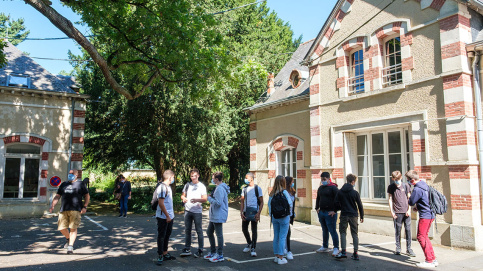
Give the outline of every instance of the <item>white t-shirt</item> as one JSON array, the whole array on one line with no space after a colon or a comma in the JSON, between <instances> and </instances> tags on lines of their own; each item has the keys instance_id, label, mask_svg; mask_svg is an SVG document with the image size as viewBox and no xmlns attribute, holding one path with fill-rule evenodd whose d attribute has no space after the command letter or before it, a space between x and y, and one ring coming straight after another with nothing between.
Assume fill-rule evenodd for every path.
<instances>
[{"instance_id":1,"label":"white t-shirt","mask_svg":"<svg viewBox=\"0 0 483 271\"><path fill-rule=\"evenodd\" d=\"M250 207L255 208L258 210L258 205L255 190L255 186L251 187L252 186L247 186L247 187L242 189L241 196L245 197L245 189L246 191L246 199L244 199L244 204L246 201L246 206L244 206L245 211L246 209L246 207ZM261 190L260 186L256 186L258 187L258 195L259 197L263 196L262 190Z\"/></svg>"},{"instance_id":2,"label":"white t-shirt","mask_svg":"<svg viewBox=\"0 0 483 271\"><path fill-rule=\"evenodd\" d=\"M191 203L191 199L200 199L203 195L207 195L207 191L205 186L203 183L199 182L195 184L194 185L191 181L184 186L182 193L183 192L184 193L188 200L185 204L185 210L194 213L202 213L202 203L198 202L194 203Z\"/></svg>"},{"instance_id":3,"label":"white t-shirt","mask_svg":"<svg viewBox=\"0 0 483 271\"><path fill-rule=\"evenodd\" d=\"M162 198L163 200L164 198L164 204L169 215L172 220L174 217L173 202L172 195L172 191L170 186L162 184L160 184L157 189L158 199ZM166 219L166 215L162 212L160 207L158 203L156 213L156 217L163 218L161 219Z\"/></svg>"}]
</instances>

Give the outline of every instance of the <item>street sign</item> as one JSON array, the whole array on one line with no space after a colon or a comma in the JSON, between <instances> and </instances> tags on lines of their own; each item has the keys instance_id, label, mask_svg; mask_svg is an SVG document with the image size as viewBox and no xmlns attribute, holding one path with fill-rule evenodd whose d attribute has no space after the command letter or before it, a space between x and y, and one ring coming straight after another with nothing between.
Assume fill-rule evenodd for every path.
<instances>
[{"instance_id":1,"label":"street sign","mask_svg":"<svg viewBox=\"0 0 483 271\"><path fill-rule=\"evenodd\" d=\"M53 187L58 187L61 183L62 182L60 177L56 176L54 176L50 178L50 185Z\"/></svg>"}]
</instances>

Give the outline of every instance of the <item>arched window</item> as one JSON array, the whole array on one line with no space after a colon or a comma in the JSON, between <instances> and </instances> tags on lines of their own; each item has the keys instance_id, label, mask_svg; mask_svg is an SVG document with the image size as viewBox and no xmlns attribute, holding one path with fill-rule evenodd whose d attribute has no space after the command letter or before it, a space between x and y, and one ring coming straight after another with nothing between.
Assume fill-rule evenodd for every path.
<instances>
[{"instance_id":1,"label":"arched window","mask_svg":"<svg viewBox=\"0 0 483 271\"><path fill-rule=\"evenodd\" d=\"M348 83L349 89L349 94L355 94L359 93L364 92L364 77L363 54L363 50L361 49L356 49L350 56L350 76L351 76Z\"/></svg>"},{"instance_id":2,"label":"arched window","mask_svg":"<svg viewBox=\"0 0 483 271\"><path fill-rule=\"evenodd\" d=\"M26 144L12 144L6 146L5 173L3 198L34 198L38 197L38 190L40 171L41 147L36 145Z\"/></svg>"},{"instance_id":3,"label":"arched window","mask_svg":"<svg viewBox=\"0 0 483 271\"><path fill-rule=\"evenodd\" d=\"M296 185L297 171L297 158L296 149L294 148L288 148L290 149L286 149L279 152L279 169L278 174L281 175L286 176L290 176L294 178L294 182Z\"/></svg>"},{"instance_id":4,"label":"arched window","mask_svg":"<svg viewBox=\"0 0 483 271\"><path fill-rule=\"evenodd\" d=\"M402 76L402 68L401 49L400 36L387 40L384 45L384 59L383 80L383 87L386 87L403 83Z\"/></svg>"}]
</instances>

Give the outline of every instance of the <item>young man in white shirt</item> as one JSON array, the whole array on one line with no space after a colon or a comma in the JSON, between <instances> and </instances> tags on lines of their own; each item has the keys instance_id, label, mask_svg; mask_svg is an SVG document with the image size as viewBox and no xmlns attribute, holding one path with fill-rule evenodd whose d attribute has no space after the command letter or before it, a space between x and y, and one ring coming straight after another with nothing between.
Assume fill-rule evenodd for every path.
<instances>
[{"instance_id":1,"label":"young man in white shirt","mask_svg":"<svg viewBox=\"0 0 483 271\"><path fill-rule=\"evenodd\" d=\"M257 255L255 251L256 247L257 237L257 225L260 219L260 213L263 207L263 195L262 191L260 187L254 183L254 173L247 173L244 180L247 185L246 187L242 189L241 198L241 206L240 213L242 220L242 231L247 241L247 245L242 252L250 252L251 257L256 257ZM248 225L251 223L252 238L251 239L248 229Z\"/></svg>"},{"instance_id":2,"label":"young man in white shirt","mask_svg":"<svg viewBox=\"0 0 483 271\"><path fill-rule=\"evenodd\" d=\"M194 223L198 238L198 251L194 255L196 258L203 257L204 238L202 228L202 213L203 209L202 204L207 201L207 193L206 186L199 181L200 174L198 169L195 168L190 171L190 177L191 181L185 185L182 192L181 199L184 204L185 210L184 218L185 226L185 247L180 255L184 257L192 255L191 250L190 252L192 237L192 224Z\"/></svg>"},{"instance_id":3,"label":"young man in white shirt","mask_svg":"<svg viewBox=\"0 0 483 271\"><path fill-rule=\"evenodd\" d=\"M170 236L172 232L174 216L173 202L172 191L170 185L175 182L175 176L173 170L166 170L163 174L163 182L157 187L158 205L156 215L158 230L157 245L158 251L158 255L157 264L160 265L167 260L174 260L175 258L168 253L168 244Z\"/></svg>"}]
</instances>

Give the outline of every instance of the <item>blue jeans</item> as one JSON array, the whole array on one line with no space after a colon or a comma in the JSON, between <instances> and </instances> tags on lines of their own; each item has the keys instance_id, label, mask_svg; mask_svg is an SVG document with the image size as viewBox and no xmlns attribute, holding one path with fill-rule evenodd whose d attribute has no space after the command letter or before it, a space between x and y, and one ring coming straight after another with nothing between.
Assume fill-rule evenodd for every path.
<instances>
[{"instance_id":1,"label":"blue jeans","mask_svg":"<svg viewBox=\"0 0 483 271\"><path fill-rule=\"evenodd\" d=\"M120 199L120 215L127 215L128 207L128 199L129 195L122 195Z\"/></svg>"},{"instance_id":2,"label":"blue jeans","mask_svg":"<svg viewBox=\"0 0 483 271\"><path fill-rule=\"evenodd\" d=\"M273 246L274 254L277 255L284 255L284 251L286 244L286 240L289 228L290 222L290 216L287 216L282 218L276 219L272 217L272 221L274 232Z\"/></svg>"},{"instance_id":3,"label":"blue jeans","mask_svg":"<svg viewBox=\"0 0 483 271\"><path fill-rule=\"evenodd\" d=\"M332 237L332 239L334 248L338 248L339 250L339 238L336 230L337 214L337 212L334 216L330 216L328 211L319 211L318 215L319 219L323 232L323 247L328 248L329 234L329 232Z\"/></svg>"}]
</instances>

